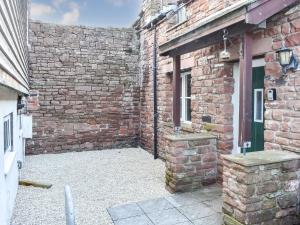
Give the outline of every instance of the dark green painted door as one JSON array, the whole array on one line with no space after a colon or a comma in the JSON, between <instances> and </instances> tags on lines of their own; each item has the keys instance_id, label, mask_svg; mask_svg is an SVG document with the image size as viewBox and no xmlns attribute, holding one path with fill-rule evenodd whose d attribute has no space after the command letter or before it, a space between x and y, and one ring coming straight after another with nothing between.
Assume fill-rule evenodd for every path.
<instances>
[{"instance_id":1,"label":"dark green painted door","mask_svg":"<svg viewBox=\"0 0 300 225\"><path fill-rule=\"evenodd\" d=\"M264 148L264 67L255 67L257 68L253 68L253 93L252 91L253 101L252 128L252 140L251 147L248 152L258 151L262 151Z\"/></svg>"}]
</instances>

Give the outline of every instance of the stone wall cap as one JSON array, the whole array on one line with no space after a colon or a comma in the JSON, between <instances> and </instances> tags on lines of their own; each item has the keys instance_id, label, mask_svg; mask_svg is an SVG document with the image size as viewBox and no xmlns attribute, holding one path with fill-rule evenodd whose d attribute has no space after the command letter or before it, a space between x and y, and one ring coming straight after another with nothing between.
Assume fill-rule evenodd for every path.
<instances>
[{"instance_id":1,"label":"stone wall cap","mask_svg":"<svg viewBox=\"0 0 300 225\"><path fill-rule=\"evenodd\" d=\"M195 133L191 134L175 134L167 135L164 137L168 140L173 141L191 141L207 139L216 139L217 137L213 135L205 133Z\"/></svg>"},{"instance_id":2,"label":"stone wall cap","mask_svg":"<svg viewBox=\"0 0 300 225\"><path fill-rule=\"evenodd\" d=\"M300 159L300 155L286 151L270 150L266 150L268 151L263 151L247 153L245 157L243 154L226 155L222 155L224 159L246 167L263 165L276 163L283 162Z\"/></svg>"},{"instance_id":3,"label":"stone wall cap","mask_svg":"<svg viewBox=\"0 0 300 225\"><path fill-rule=\"evenodd\" d=\"M300 154L300 149L298 148L287 146L282 146L282 149L287 151L292 152L299 154Z\"/></svg>"}]
</instances>

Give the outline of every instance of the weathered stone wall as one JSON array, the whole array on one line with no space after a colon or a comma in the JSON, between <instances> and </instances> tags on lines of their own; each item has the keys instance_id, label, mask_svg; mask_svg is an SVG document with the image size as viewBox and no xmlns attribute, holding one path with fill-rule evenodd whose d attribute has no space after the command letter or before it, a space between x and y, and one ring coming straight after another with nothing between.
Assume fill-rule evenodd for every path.
<instances>
[{"instance_id":1,"label":"weathered stone wall","mask_svg":"<svg viewBox=\"0 0 300 225\"><path fill-rule=\"evenodd\" d=\"M217 177L217 158L216 137L205 134L187 134L185 135L169 135L165 137L167 141L165 146L166 152L166 189L172 192L179 192L190 191L201 188L203 186L216 183Z\"/></svg>"},{"instance_id":2,"label":"weathered stone wall","mask_svg":"<svg viewBox=\"0 0 300 225\"><path fill-rule=\"evenodd\" d=\"M234 90L234 81L233 77L232 64L227 64L219 61L219 53L222 49L221 43L186 54L181 56L181 70L191 70L192 78L192 124L182 124L182 133L199 133L202 131L210 131L218 137L217 145L218 151L218 155L231 153L233 145L233 106L231 102L231 97ZM153 30L144 30L141 34L141 41L143 48L141 50L142 70L141 103L141 145L151 152L153 139L152 135L153 131L152 123L153 119L152 70L153 56ZM172 122L172 75L173 67L172 58L158 56L158 106L159 117L158 134L159 151L160 157L165 158L166 134L173 133ZM227 6L237 1L213 1L213 5L218 5L218 8L210 7L213 6L206 1L195 0L190 2L187 7L188 20L178 26L172 22L172 17L161 22L157 27L157 47L172 37L179 35L197 24L198 21ZM212 122L209 124L202 122L202 116L211 116ZM219 165L221 171L221 162Z\"/></svg>"},{"instance_id":3,"label":"weathered stone wall","mask_svg":"<svg viewBox=\"0 0 300 225\"><path fill-rule=\"evenodd\" d=\"M254 57L264 57L266 64L265 71L266 75L265 82L265 90L272 88L277 88L277 101L265 101L265 149L277 149L284 150L288 148L295 150L299 149L300 132L299 127L300 110L299 105L300 77L299 72L289 72L286 76L282 76L281 68L276 57L276 52L281 46L283 39L287 46L293 49L296 55L300 57L300 30L299 26L300 14L300 5L298 4L268 19L266 29L260 29L253 31L254 44L255 48L265 50ZM218 155L232 153L233 145L233 115L234 107L232 103L232 96L234 92L233 63L221 61L218 54L223 50L223 42L181 56L181 70L190 69L192 76L192 124L182 124L183 132L199 133L207 130L218 137L217 143ZM141 51L143 81L141 89L141 145L151 152L152 146L153 97L152 92L153 30L144 30L141 34L141 42L143 47ZM172 133L172 73L173 67L172 58L158 56L158 109L159 113L158 138L160 156L165 157L166 134ZM158 46L170 39L196 26L198 21L227 6L237 1L209 1L195 0L187 4L188 20L182 24L175 26L169 21L173 19L166 19L157 25ZM234 44L229 46L229 50L235 58L231 61L239 61L237 50L240 46L240 36L231 40ZM211 116L211 123L202 122L202 116ZM222 175L222 160L218 160L219 175ZM219 4L217 8L213 8L213 4Z\"/></svg>"},{"instance_id":4,"label":"weathered stone wall","mask_svg":"<svg viewBox=\"0 0 300 225\"><path fill-rule=\"evenodd\" d=\"M30 22L30 29L30 77L31 95L29 99L29 110L33 117L33 139L28 142L27 153L34 154L48 152L60 152L72 150L94 150L107 148L137 145L139 130L139 120L138 49L138 44L133 29L115 29L93 28L78 26L65 26L53 25L36 22Z\"/></svg>"},{"instance_id":5,"label":"weathered stone wall","mask_svg":"<svg viewBox=\"0 0 300 225\"><path fill-rule=\"evenodd\" d=\"M300 168L300 157L293 153L278 151L263 151L265 152L249 153L246 158L240 155L234 156L225 156L224 162L223 187L223 212L225 225L247 225L254 224L261 225L265 224L280 225L285 224L294 225L299 224L299 211L300 201L299 197L300 191L300 178L299 174Z\"/></svg>"},{"instance_id":6,"label":"weathered stone wall","mask_svg":"<svg viewBox=\"0 0 300 225\"><path fill-rule=\"evenodd\" d=\"M281 70L281 67L277 60L275 51L281 48L282 42L285 42L286 47L291 48L300 60L300 3L297 6L275 16L268 21L268 25L269 27L267 35L272 38L274 51L268 52L265 57L266 65L265 69L266 73L265 86L266 89L275 88L277 92L277 101L266 101L265 106L266 109L265 114L265 149L271 149L295 151L300 151L300 71L290 72L284 76Z\"/></svg>"}]
</instances>

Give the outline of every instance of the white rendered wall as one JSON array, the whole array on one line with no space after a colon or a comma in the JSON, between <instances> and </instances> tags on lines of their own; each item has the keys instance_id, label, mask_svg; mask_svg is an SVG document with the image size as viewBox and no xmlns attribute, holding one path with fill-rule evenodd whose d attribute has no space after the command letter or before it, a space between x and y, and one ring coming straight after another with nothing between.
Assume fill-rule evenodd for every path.
<instances>
[{"instance_id":1,"label":"white rendered wall","mask_svg":"<svg viewBox=\"0 0 300 225\"><path fill-rule=\"evenodd\" d=\"M0 225L9 225L13 210L18 187L18 180L19 172L17 166L17 160L23 160L23 150L24 148L22 134L21 130L19 128L19 115L17 115L17 93L10 89L0 86ZM12 152L4 154L3 119L4 117L13 112L13 143ZM5 164L10 166L7 174L5 174ZM8 161L12 162L8 164ZM9 157L11 160L8 160Z\"/></svg>"}]
</instances>

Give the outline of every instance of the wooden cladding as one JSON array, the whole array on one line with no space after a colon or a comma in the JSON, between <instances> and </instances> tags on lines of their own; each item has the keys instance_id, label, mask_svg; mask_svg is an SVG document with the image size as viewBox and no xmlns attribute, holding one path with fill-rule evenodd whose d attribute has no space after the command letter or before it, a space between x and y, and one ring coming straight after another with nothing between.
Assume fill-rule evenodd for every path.
<instances>
[{"instance_id":1,"label":"wooden cladding","mask_svg":"<svg viewBox=\"0 0 300 225\"><path fill-rule=\"evenodd\" d=\"M0 69L8 76L1 76L0 84L5 85L12 88L24 93L28 93L28 49L27 45L28 39L28 4L27 0L2 0L0 3Z\"/></svg>"}]
</instances>

